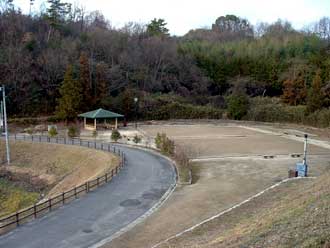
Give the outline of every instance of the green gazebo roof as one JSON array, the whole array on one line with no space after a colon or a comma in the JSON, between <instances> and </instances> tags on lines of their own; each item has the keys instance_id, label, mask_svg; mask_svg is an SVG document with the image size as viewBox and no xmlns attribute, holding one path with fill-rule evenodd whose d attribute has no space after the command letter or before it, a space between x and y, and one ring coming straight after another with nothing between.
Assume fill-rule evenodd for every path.
<instances>
[{"instance_id":1,"label":"green gazebo roof","mask_svg":"<svg viewBox=\"0 0 330 248\"><path fill-rule=\"evenodd\" d=\"M96 110L84 113L79 115L79 117L94 119L100 119L113 118L117 118L124 117L124 116L101 108Z\"/></svg>"}]
</instances>

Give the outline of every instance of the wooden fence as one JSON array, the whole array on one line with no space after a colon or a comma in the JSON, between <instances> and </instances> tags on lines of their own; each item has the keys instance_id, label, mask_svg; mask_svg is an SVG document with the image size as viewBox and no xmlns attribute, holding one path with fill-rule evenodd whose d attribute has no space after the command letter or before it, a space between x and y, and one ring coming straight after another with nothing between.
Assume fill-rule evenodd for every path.
<instances>
[{"instance_id":1,"label":"wooden fence","mask_svg":"<svg viewBox=\"0 0 330 248\"><path fill-rule=\"evenodd\" d=\"M116 176L125 164L125 154L118 148L108 143L105 143L93 141L88 141L79 139L57 138L59 137L52 138L45 136L21 135L15 135L12 136L16 140L22 140L36 142L42 142L63 144L72 145L77 145L115 153L120 156L120 162L115 168L101 176L93 180L88 181L81 185L77 186L72 189L45 200L39 203L0 219L0 235L28 221L39 217L79 197L84 194L88 193L105 184L111 181L114 176Z\"/></svg>"}]
</instances>

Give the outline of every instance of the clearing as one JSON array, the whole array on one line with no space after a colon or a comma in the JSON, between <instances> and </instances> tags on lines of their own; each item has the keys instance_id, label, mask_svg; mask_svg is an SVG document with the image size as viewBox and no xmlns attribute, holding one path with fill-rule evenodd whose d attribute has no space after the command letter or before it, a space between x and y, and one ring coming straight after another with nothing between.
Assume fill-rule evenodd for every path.
<instances>
[{"instance_id":1,"label":"clearing","mask_svg":"<svg viewBox=\"0 0 330 248\"><path fill-rule=\"evenodd\" d=\"M193 184L186 186L178 186L176 190L158 211L142 223L104 247L150 247L204 220L241 202L268 187L286 178L289 170L295 167L295 163L302 160L302 158L292 158L290 154L303 153L303 143L299 141L290 139L287 135L283 134L283 130L272 129L273 132L264 131L260 126L256 129L235 124L203 125L183 125L147 125L142 127L144 133L153 137L158 133L165 133L179 144L189 147L190 157L194 159L192 167L193 171ZM311 176L319 176L330 169L330 155L328 149L310 144L308 161ZM264 159L263 155L274 155L274 159ZM193 247L189 244L181 247ZM172 247L178 247L173 243Z\"/></svg>"}]
</instances>

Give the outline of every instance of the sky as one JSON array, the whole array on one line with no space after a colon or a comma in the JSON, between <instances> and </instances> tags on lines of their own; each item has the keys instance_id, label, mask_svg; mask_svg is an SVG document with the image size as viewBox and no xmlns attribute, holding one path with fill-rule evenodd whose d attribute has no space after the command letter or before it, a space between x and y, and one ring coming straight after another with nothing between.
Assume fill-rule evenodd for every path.
<instances>
[{"instance_id":1,"label":"sky","mask_svg":"<svg viewBox=\"0 0 330 248\"><path fill-rule=\"evenodd\" d=\"M154 18L164 18L172 35L183 35L192 29L210 27L215 21L217 17L228 14L233 14L247 19L254 25L259 22L273 22L280 18L291 22L295 28L300 29L309 24L316 21L325 16L330 16L330 0L161 0L62 0L65 2L70 2L74 4L81 5L85 7L87 11L100 10L114 27L122 27L125 23L132 22L147 23ZM21 8L24 13L29 13L29 0L14 0L15 5ZM42 0L35 0L34 10L38 10Z\"/></svg>"}]
</instances>

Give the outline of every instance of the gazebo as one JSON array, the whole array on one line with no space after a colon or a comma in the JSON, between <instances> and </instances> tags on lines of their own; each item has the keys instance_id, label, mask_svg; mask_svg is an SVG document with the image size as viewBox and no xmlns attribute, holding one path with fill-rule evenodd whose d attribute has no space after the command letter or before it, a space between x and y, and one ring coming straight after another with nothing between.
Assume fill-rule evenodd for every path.
<instances>
[{"instance_id":1,"label":"gazebo","mask_svg":"<svg viewBox=\"0 0 330 248\"><path fill-rule=\"evenodd\" d=\"M114 128L117 129L118 127L118 118L123 118L124 116L101 108L99 109L81 114L77 117L81 117L84 118L84 128L88 130L97 130L97 125L98 123L102 123L106 128L108 124L107 120L112 119L116 120L115 121L115 123ZM93 120L92 124L91 121L91 120Z\"/></svg>"}]
</instances>

